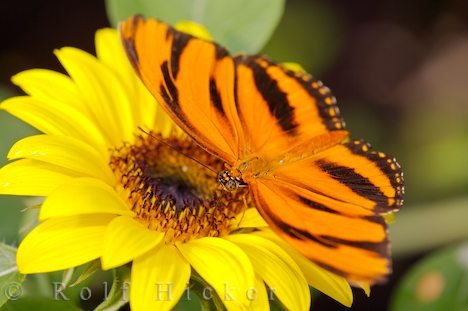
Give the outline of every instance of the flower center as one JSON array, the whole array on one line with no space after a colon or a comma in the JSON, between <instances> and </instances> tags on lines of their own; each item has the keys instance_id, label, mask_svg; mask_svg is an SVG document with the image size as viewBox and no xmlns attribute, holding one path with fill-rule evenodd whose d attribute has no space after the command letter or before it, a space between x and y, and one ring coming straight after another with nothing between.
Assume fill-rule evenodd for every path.
<instances>
[{"instance_id":1,"label":"flower center","mask_svg":"<svg viewBox=\"0 0 468 311\"><path fill-rule=\"evenodd\" d=\"M223 162L205 151L199 147L189 139L175 136L164 138L157 134L139 136L133 145L127 144L114 150L111 157L110 165L120 182L120 187L139 221L152 230L162 231L166 233L166 243L185 242L191 239L212 236L220 236L228 233L231 229L232 220L247 207L250 198L246 189L241 189L231 192L225 191L218 185L215 172L223 170ZM211 168L214 172L196 162L198 161Z\"/></svg>"}]
</instances>

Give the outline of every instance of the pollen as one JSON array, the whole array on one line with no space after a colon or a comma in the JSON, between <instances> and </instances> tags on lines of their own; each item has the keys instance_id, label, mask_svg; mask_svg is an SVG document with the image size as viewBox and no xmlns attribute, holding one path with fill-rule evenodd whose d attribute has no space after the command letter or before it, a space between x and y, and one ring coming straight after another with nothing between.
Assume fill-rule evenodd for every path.
<instances>
[{"instance_id":1,"label":"pollen","mask_svg":"<svg viewBox=\"0 0 468 311\"><path fill-rule=\"evenodd\" d=\"M226 235L230 232L232 220L247 208L247 204L251 201L246 188L230 192L223 190L216 180L217 172L224 169L224 163L199 147L188 138L183 138L176 136L164 138L158 134L145 135L138 136L134 144L127 144L113 151L110 162L111 167L120 182L119 187L124 198L136 214L135 218L150 229L165 232L166 243L186 242L192 239L204 237L214 237Z\"/></svg>"}]
</instances>

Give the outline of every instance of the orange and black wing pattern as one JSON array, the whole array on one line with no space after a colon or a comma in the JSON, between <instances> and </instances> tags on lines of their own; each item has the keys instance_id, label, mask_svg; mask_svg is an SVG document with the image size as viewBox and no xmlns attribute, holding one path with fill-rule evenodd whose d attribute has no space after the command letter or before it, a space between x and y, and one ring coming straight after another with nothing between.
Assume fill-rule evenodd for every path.
<instances>
[{"instance_id":1,"label":"orange and black wing pattern","mask_svg":"<svg viewBox=\"0 0 468 311\"><path fill-rule=\"evenodd\" d=\"M375 283L384 280L391 269L387 228L383 215L398 210L403 202L403 178L400 166L393 158L373 150L369 144L361 140L350 140L335 99L328 88L307 73L290 70L260 55L240 55L233 57L222 47L213 42L202 40L176 30L167 24L153 19L144 20L141 16L136 16L121 24L120 28L123 44L132 64L148 88L176 123L204 149L222 159L248 183L258 210L274 230L309 259L355 282Z\"/></svg>"},{"instance_id":2,"label":"orange and black wing pattern","mask_svg":"<svg viewBox=\"0 0 468 311\"><path fill-rule=\"evenodd\" d=\"M281 65L277 64L265 57L256 55L241 55L235 57L237 79L236 88L236 105L243 129L244 136L242 154L257 153L268 159L283 154L294 147L301 148L301 144L308 144L313 138L332 131L341 131L346 136L344 122L337 107L335 98L327 87L307 73L290 70Z\"/></svg>"},{"instance_id":3,"label":"orange and black wing pattern","mask_svg":"<svg viewBox=\"0 0 468 311\"><path fill-rule=\"evenodd\" d=\"M369 283L382 282L391 271L391 263L387 227L383 215L398 210L403 204L404 189L401 168L394 158L372 150L369 144L361 140L355 140L346 143L338 144L314 155L279 167L269 176L260 179L252 185L256 200L257 207L269 224L286 240L308 258L328 269L352 281L360 283Z\"/></svg>"},{"instance_id":4,"label":"orange and black wing pattern","mask_svg":"<svg viewBox=\"0 0 468 311\"><path fill-rule=\"evenodd\" d=\"M233 163L238 157L238 130L240 126L236 111L234 94L235 74L235 67L233 59L224 48L212 42L196 38L188 34L177 31L168 24L152 19L144 20L143 16L134 16L119 26L124 47L134 68L150 91L178 125L205 149L216 155L228 163Z\"/></svg>"}]
</instances>

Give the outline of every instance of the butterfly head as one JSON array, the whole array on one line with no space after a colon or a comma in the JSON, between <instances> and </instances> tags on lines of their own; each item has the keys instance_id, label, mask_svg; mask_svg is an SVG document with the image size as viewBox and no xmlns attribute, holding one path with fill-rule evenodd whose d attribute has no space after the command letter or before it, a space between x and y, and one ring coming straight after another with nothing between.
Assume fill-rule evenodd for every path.
<instances>
[{"instance_id":1,"label":"butterfly head","mask_svg":"<svg viewBox=\"0 0 468 311\"><path fill-rule=\"evenodd\" d=\"M238 188L247 186L247 184L239 177L235 177L230 171L226 170L223 170L218 173L217 178L217 182L221 185L223 189L230 192L233 191L237 190Z\"/></svg>"}]
</instances>

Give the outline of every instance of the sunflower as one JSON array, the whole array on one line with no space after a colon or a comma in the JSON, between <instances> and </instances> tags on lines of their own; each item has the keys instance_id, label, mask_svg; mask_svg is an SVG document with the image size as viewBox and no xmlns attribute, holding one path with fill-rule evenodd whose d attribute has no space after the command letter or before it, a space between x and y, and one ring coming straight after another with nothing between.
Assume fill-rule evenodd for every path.
<instances>
[{"instance_id":1,"label":"sunflower","mask_svg":"<svg viewBox=\"0 0 468 311\"><path fill-rule=\"evenodd\" d=\"M25 237L18 248L17 263L20 272L27 274L51 272L71 268L99 259L104 271L131 263L130 305L133 310L169 310L176 304L186 290L191 278L200 277L210 286L207 295L217 295L228 310L269 310L269 299L278 299L288 310L309 310L311 299L308 284L347 306L352 305L352 292L346 280L318 267L286 244L271 231L253 207L248 191L227 192L219 188L214 171L223 169L223 163L197 146L179 130L141 83L127 60L115 29L103 29L96 33L96 57L78 49L67 47L54 52L70 76L49 70L33 69L15 75L12 79L27 95L10 98L1 103L1 108L36 128L44 134L23 138L11 148L8 158L14 161L0 169L0 194L46 197L39 214L40 224ZM193 26L184 24L185 31Z\"/></svg>"}]
</instances>

